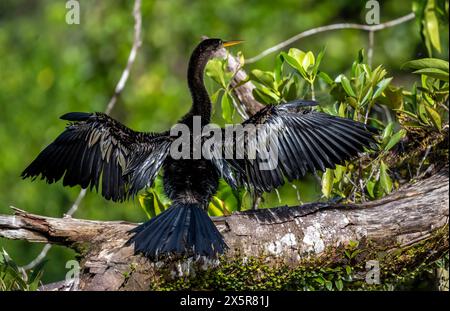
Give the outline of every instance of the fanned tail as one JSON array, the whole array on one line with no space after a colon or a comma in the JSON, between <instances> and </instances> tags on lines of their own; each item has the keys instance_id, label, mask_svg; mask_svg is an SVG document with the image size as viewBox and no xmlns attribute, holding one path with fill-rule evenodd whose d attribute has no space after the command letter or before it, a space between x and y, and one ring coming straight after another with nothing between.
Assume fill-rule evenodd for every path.
<instances>
[{"instance_id":1,"label":"fanned tail","mask_svg":"<svg viewBox=\"0 0 450 311\"><path fill-rule=\"evenodd\" d=\"M170 208L166 210L156 217L142 224L131 231L136 234L128 241L128 244L134 243L135 251L141 253L150 258L156 258L162 255L174 254L177 255L198 255L210 257L214 257L224 252L227 248L223 238L208 215L199 204L175 202Z\"/></svg>"}]
</instances>

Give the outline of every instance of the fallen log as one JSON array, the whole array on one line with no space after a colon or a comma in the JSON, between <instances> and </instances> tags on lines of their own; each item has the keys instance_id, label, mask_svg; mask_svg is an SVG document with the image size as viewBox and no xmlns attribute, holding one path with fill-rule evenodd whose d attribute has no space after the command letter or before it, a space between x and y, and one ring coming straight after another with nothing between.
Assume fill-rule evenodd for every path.
<instances>
[{"instance_id":1,"label":"fallen log","mask_svg":"<svg viewBox=\"0 0 450 311\"><path fill-rule=\"evenodd\" d=\"M14 208L14 215L0 215L0 237L63 245L74 249L81 255L79 290L145 290L153 287L156 283L161 284L161 279L175 279L179 276L196 278L195 271L213 269L229 260L257 258L265 265L294 267L311 262L318 265L348 261L344 251L348 245L358 241L359 255L351 260L364 264L367 260L380 258L379 254L404 254L403 250L409 250L420 244L420 251L407 258L409 264L422 260L426 254L436 256L448 251L449 191L448 166L431 177L402 187L397 191L379 200L350 206L325 203L312 203L294 207L281 207L240 212L227 216L214 218L215 223L223 235L230 249L223 257L215 261L198 258L169 259L152 262L139 255L134 255L132 246L124 246L129 237L128 231L134 228L137 224L127 222L82 220L69 217L55 218L36 215ZM406 264L402 255L402 266Z\"/></svg>"}]
</instances>

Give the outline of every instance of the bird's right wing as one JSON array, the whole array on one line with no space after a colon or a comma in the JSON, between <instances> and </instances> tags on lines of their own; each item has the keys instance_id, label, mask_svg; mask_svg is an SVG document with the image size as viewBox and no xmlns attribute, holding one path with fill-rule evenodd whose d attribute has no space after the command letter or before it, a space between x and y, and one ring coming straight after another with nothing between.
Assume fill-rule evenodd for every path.
<instances>
[{"instance_id":1,"label":"bird's right wing","mask_svg":"<svg viewBox=\"0 0 450 311\"><path fill-rule=\"evenodd\" d=\"M105 198L115 201L123 201L136 194L140 190L151 185L168 153L171 141L169 136L165 134L159 134L136 132L130 129L119 122L102 113L88 113L74 112L63 115L61 119L71 121L64 131L48 146L35 159L23 172L21 176L35 178L39 175L49 183L53 183L63 178L63 186L70 186L79 185L83 188L98 189L101 183L101 193Z\"/></svg>"},{"instance_id":2,"label":"bird's right wing","mask_svg":"<svg viewBox=\"0 0 450 311\"><path fill-rule=\"evenodd\" d=\"M227 135L224 141L225 158L222 153L218 156L213 154L212 161L218 169L224 179L233 187L242 186L260 193L270 191L284 184L286 179L290 181L301 178L308 172L323 171L327 168L335 168L335 164L339 164L363 151L364 147L376 148L374 136L377 132L374 128L359 122L314 111L302 109L306 106L314 105L315 102L299 100L275 106L269 105L244 122L242 126L252 125L249 131L244 131L233 136ZM237 157L236 151L241 142L245 143L244 152L241 152L241 158ZM235 158L226 158L227 149Z\"/></svg>"}]
</instances>

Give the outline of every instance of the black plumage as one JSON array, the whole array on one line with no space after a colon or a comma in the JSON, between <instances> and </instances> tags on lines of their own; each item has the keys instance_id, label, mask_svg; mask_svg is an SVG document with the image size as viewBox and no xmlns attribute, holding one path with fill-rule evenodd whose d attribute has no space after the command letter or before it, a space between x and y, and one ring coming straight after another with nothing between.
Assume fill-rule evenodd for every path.
<instances>
[{"instance_id":1,"label":"black plumage","mask_svg":"<svg viewBox=\"0 0 450 311\"><path fill-rule=\"evenodd\" d=\"M206 213L210 199L217 192L219 178L223 178L233 187L242 186L259 193L273 190L288 181L299 179L307 173L334 167L372 145L375 130L361 123L316 112L303 107L317 104L312 101L299 100L278 105L268 105L241 125L256 125L250 132L229 137L221 141L221 151L236 152L240 143L244 141L247 147L242 158L223 158L213 153L212 158L190 159L174 159L169 152L174 139L169 132L157 133L135 132L103 113L74 112L63 115L61 119L71 121L63 133L41 152L22 174L23 178L40 176L50 184L63 178L63 185L101 190L101 194L107 199L122 201L134 196L142 189L151 186L158 172L163 169L164 190L172 202L171 207L159 215L134 229L129 243L134 243L135 250L151 258L167 254L198 255L213 256L224 252L227 247L221 235ZM221 48L235 44L235 42L224 42L219 39L208 39L201 42L194 51L190 59L188 73L188 83L193 102L192 108L179 122L193 129L195 117L201 117L201 126L208 125L211 117L211 103L203 81L204 69L207 63ZM262 156L272 141L276 141L275 147L278 157L278 163L272 170L261 169L261 165L266 159ZM191 135L191 140L200 139ZM257 157L250 157L253 151Z\"/></svg>"}]
</instances>

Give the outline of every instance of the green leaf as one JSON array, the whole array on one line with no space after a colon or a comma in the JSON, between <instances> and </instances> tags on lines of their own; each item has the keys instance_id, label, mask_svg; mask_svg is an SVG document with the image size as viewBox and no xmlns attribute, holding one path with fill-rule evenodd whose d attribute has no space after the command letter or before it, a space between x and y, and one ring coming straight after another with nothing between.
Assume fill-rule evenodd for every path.
<instances>
[{"instance_id":1,"label":"green leaf","mask_svg":"<svg viewBox=\"0 0 450 311\"><path fill-rule=\"evenodd\" d=\"M356 97L355 93L352 88L349 80L346 76L342 74L340 77L341 84L345 91L349 96Z\"/></svg>"},{"instance_id":2,"label":"green leaf","mask_svg":"<svg viewBox=\"0 0 450 311\"><path fill-rule=\"evenodd\" d=\"M334 174L332 169L327 168L323 175L322 176L322 192L325 197L328 198L331 196L333 187L334 178Z\"/></svg>"},{"instance_id":3,"label":"green leaf","mask_svg":"<svg viewBox=\"0 0 450 311\"><path fill-rule=\"evenodd\" d=\"M326 289L330 291L333 289L333 283L330 281L326 280L325 283Z\"/></svg>"},{"instance_id":4,"label":"green leaf","mask_svg":"<svg viewBox=\"0 0 450 311\"><path fill-rule=\"evenodd\" d=\"M213 196L208 207L209 214L212 216L223 216L224 214L225 206L224 202L217 197L218 196Z\"/></svg>"},{"instance_id":5,"label":"green leaf","mask_svg":"<svg viewBox=\"0 0 450 311\"><path fill-rule=\"evenodd\" d=\"M258 102L266 104L270 104L274 103L274 101L271 97L267 95L259 89L258 88L254 88L252 92L252 93L254 97Z\"/></svg>"},{"instance_id":6,"label":"green leaf","mask_svg":"<svg viewBox=\"0 0 450 311\"><path fill-rule=\"evenodd\" d=\"M326 47L322 48L318 55L314 65L313 72L312 72L314 77L316 76L319 70L319 66L320 66L322 60L325 53Z\"/></svg>"},{"instance_id":7,"label":"green leaf","mask_svg":"<svg viewBox=\"0 0 450 311\"><path fill-rule=\"evenodd\" d=\"M432 108L427 105L425 107L426 111L430 118L433 124L436 128L440 130L442 126L442 123L441 118L438 112Z\"/></svg>"},{"instance_id":8,"label":"green leaf","mask_svg":"<svg viewBox=\"0 0 450 311\"><path fill-rule=\"evenodd\" d=\"M277 55L275 62L274 76L276 83L281 83L282 79L282 71L283 59L281 55Z\"/></svg>"},{"instance_id":9,"label":"green leaf","mask_svg":"<svg viewBox=\"0 0 450 311\"><path fill-rule=\"evenodd\" d=\"M449 82L449 73L444 71L440 69L432 68L424 68L426 69L422 69L414 71L413 73L417 74L421 74L427 76L440 80L444 81Z\"/></svg>"},{"instance_id":10,"label":"green leaf","mask_svg":"<svg viewBox=\"0 0 450 311\"><path fill-rule=\"evenodd\" d=\"M382 135L382 141L385 142L386 142L388 138L390 138L393 132L394 122L390 121L392 122L387 123L389 124L384 128Z\"/></svg>"},{"instance_id":11,"label":"green leaf","mask_svg":"<svg viewBox=\"0 0 450 311\"><path fill-rule=\"evenodd\" d=\"M419 120L418 116L415 114L409 111L408 111L401 109L395 109L393 110L397 112L397 113L401 113L405 114L409 117L414 119Z\"/></svg>"},{"instance_id":12,"label":"green leaf","mask_svg":"<svg viewBox=\"0 0 450 311\"><path fill-rule=\"evenodd\" d=\"M218 83L221 87L226 88L225 75L224 73L223 60L215 59L211 59L208 63L205 70L206 75L213 79L216 83Z\"/></svg>"},{"instance_id":13,"label":"green leaf","mask_svg":"<svg viewBox=\"0 0 450 311\"><path fill-rule=\"evenodd\" d=\"M392 85L388 85L388 86L384 91L382 96L377 99L380 103L385 105L392 109L398 109L402 108L403 104L403 92L402 88L393 87Z\"/></svg>"},{"instance_id":14,"label":"green leaf","mask_svg":"<svg viewBox=\"0 0 450 311\"><path fill-rule=\"evenodd\" d=\"M304 79L308 79L308 75L304 69L302 65L305 54L304 52L297 49L290 49L288 54L284 52L280 53L285 61L292 67L297 70Z\"/></svg>"},{"instance_id":15,"label":"green leaf","mask_svg":"<svg viewBox=\"0 0 450 311\"><path fill-rule=\"evenodd\" d=\"M342 280L339 279L335 281L335 284L336 288L340 291L342 291L343 287L343 283Z\"/></svg>"},{"instance_id":16,"label":"green leaf","mask_svg":"<svg viewBox=\"0 0 450 311\"><path fill-rule=\"evenodd\" d=\"M315 281L321 285L324 285L325 281L323 278L324 277L318 277L314 279Z\"/></svg>"},{"instance_id":17,"label":"green leaf","mask_svg":"<svg viewBox=\"0 0 450 311\"><path fill-rule=\"evenodd\" d=\"M342 103L339 106L338 115L343 118L347 117L346 116L346 105Z\"/></svg>"},{"instance_id":18,"label":"green leaf","mask_svg":"<svg viewBox=\"0 0 450 311\"><path fill-rule=\"evenodd\" d=\"M252 70L250 75L253 81L254 80L255 80L271 88L275 87L274 86L275 78L273 73L269 71L262 71L257 69L253 69L255 70Z\"/></svg>"},{"instance_id":19,"label":"green leaf","mask_svg":"<svg viewBox=\"0 0 450 311\"><path fill-rule=\"evenodd\" d=\"M212 103L216 103L218 99L218 98L222 91L224 91L224 89L220 88L222 89L220 89L215 92L210 96L211 100Z\"/></svg>"},{"instance_id":20,"label":"green leaf","mask_svg":"<svg viewBox=\"0 0 450 311\"><path fill-rule=\"evenodd\" d=\"M154 210L152 196L147 193L144 194L139 196L138 199L141 207L144 211L146 214L147 218L151 219L152 218L156 216L156 214Z\"/></svg>"},{"instance_id":21,"label":"green leaf","mask_svg":"<svg viewBox=\"0 0 450 311\"><path fill-rule=\"evenodd\" d=\"M315 62L315 58L313 53L310 51L308 51L304 57L302 62L302 66L303 68L306 72L310 72L310 68L313 67L314 67Z\"/></svg>"},{"instance_id":22,"label":"green leaf","mask_svg":"<svg viewBox=\"0 0 450 311\"><path fill-rule=\"evenodd\" d=\"M424 18L426 35L430 42L433 47L440 53L441 51L439 24L435 9L435 0L428 0L427 5L425 9L425 14Z\"/></svg>"},{"instance_id":23,"label":"green leaf","mask_svg":"<svg viewBox=\"0 0 450 311\"><path fill-rule=\"evenodd\" d=\"M318 75L323 81L329 85L333 85L335 82L331 79L329 75L322 71L318 73Z\"/></svg>"},{"instance_id":24,"label":"green leaf","mask_svg":"<svg viewBox=\"0 0 450 311\"><path fill-rule=\"evenodd\" d=\"M232 103L232 99L228 93L224 93L222 97L221 104L222 111L222 115L223 119L227 122L232 122L233 117L234 107Z\"/></svg>"},{"instance_id":25,"label":"green leaf","mask_svg":"<svg viewBox=\"0 0 450 311\"><path fill-rule=\"evenodd\" d=\"M425 102L420 102L418 105L418 113L419 119L424 123L429 125L428 114L426 110L426 106L428 106L423 103Z\"/></svg>"},{"instance_id":26,"label":"green leaf","mask_svg":"<svg viewBox=\"0 0 450 311\"><path fill-rule=\"evenodd\" d=\"M370 86L368 91L361 102L360 105L363 106L373 97L373 90L372 86Z\"/></svg>"},{"instance_id":27,"label":"green leaf","mask_svg":"<svg viewBox=\"0 0 450 311\"><path fill-rule=\"evenodd\" d=\"M289 48L288 55L291 57L295 59L298 64L302 64L303 62L304 56L305 58L306 53L301 50L295 48L291 48L290 50Z\"/></svg>"},{"instance_id":28,"label":"green leaf","mask_svg":"<svg viewBox=\"0 0 450 311\"><path fill-rule=\"evenodd\" d=\"M381 95L382 93L386 88L392 80L393 79L391 76L390 78L386 78L382 80L377 84L377 88L374 93L372 97L374 99L375 99Z\"/></svg>"},{"instance_id":29,"label":"green leaf","mask_svg":"<svg viewBox=\"0 0 450 311\"><path fill-rule=\"evenodd\" d=\"M346 170L346 167L341 165L336 165L336 168L334 170L334 178L338 183L341 180Z\"/></svg>"},{"instance_id":30,"label":"green leaf","mask_svg":"<svg viewBox=\"0 0 450 311\"><path fill-rule=\"evenodd\" d=\"M379 178L380 184L385 193L388 194L392 191L393 186L392 181L388 173L388 168L384 162L382 161L381 160L380 167L380 176Z\"/></svg>"},{"instance_id":31,"label":"green leaf","mask_svg":"<svg viewBox=\"0 0 450 311\"><path fill-rule=\"evenodd\" d=\"M149 219L155 217L159 214L164 211L166 206L165 205L161 200L159 197L158 191L154 188L149 188L146 192L139 196L139 202L141 207L144 211Z\"/></svg>"},{"instance_id":32,"label":"green leaf","mask_svg":"<svg viewBox=\"0 0 450 311\"><path fill-rule=\"evenodd\" d=\"M356 249L359 245L359 241L355 240L350 240L348 243L348 248L351 249Z\"/></svg>"},{"instance_id":33,"label":"green leaf","mask_svg":"<svg viewBox=\"0 0 450 311\"><path fill-rule=\"evenodd\" d=\"M244 195L245 191L241 191L235 190L227 183L223 179L219 179L219 186L215 196L222 201L224 205L221 211L225 214L229 214L232 211L236 211L240 209L241 197Z\"/></svg>"},{"instance_id":34,"label":"green leaf","mask_svg":"<svg viewBox=\"0 0 450 311\"><path fill-rule=\"evenodd\" d=\"M265 86L265 85L260 84L257 86L258 90L272 98L272 103L278 103L280 100L278 93L278 91L271 88Z\"/></svg>"},{"instance_id":35,"label":"green leaf","mask_svg":"<svg viewBox=\"0 0 450 311\"><path fill-rule=\"evenodd\" d=\"M402 129L393 135L392 136L389 141L386 145L384 149L386 151L390 150L393 147L406 135L406 130Z\"/></svg>"},{"instance_id":36,"label":"green leaf","mask_svg":"<svg viewBox=\"0 0 450 311\"><path fill-rule=\"evenodd\" d=\"M237 54L237 57L239 61L239 67L243 67L245 64L245 59L244 55L240 50Z\"/></svg>"},{"instance_id":37,"label":"green leaf","mask_svg":"<svg viewBox=\"0 0 450 311\"><path fill-rule=\"evenodd\" d=\"M363 48L359 50L358 53L357 60L356 60L358 64L362 64L364 62L364 58L365 52L364 48Z\"/></svg>"},{"instance_id":38,"label":"green leaf","mask_svg":"<svg viewBox=\"0 0 450 311\"><path fill-rule=\"evenodd\" d=\"M371 198L375 198L374 190L376 185L376 182L371 180L368 180L366 184L366 188Z\"/></svg>"},{"instance_id":39,"label":"green leaf","mask_svg":"<svg viewBox=\"0 0 450 311\"><path fill-rule=\"evenodd\" d=\"M403 69L416 69L414 70L422 69L433 68L442 70L448 73L449 71L449 62L441 59L433 58L421 58L423 59L412 60L405 63L400 67Z\"/></svg>"},{"instance_id":40,"label":"green leaf","mask_svg":"<svg viewBox=\"0 0 450 311\"><path fill-rule=\"evenodd\" d=\"M352 268L350 266L346 265L345 268L347 275L351 275L352 273Z\"/></svg>"}]
</instances>

